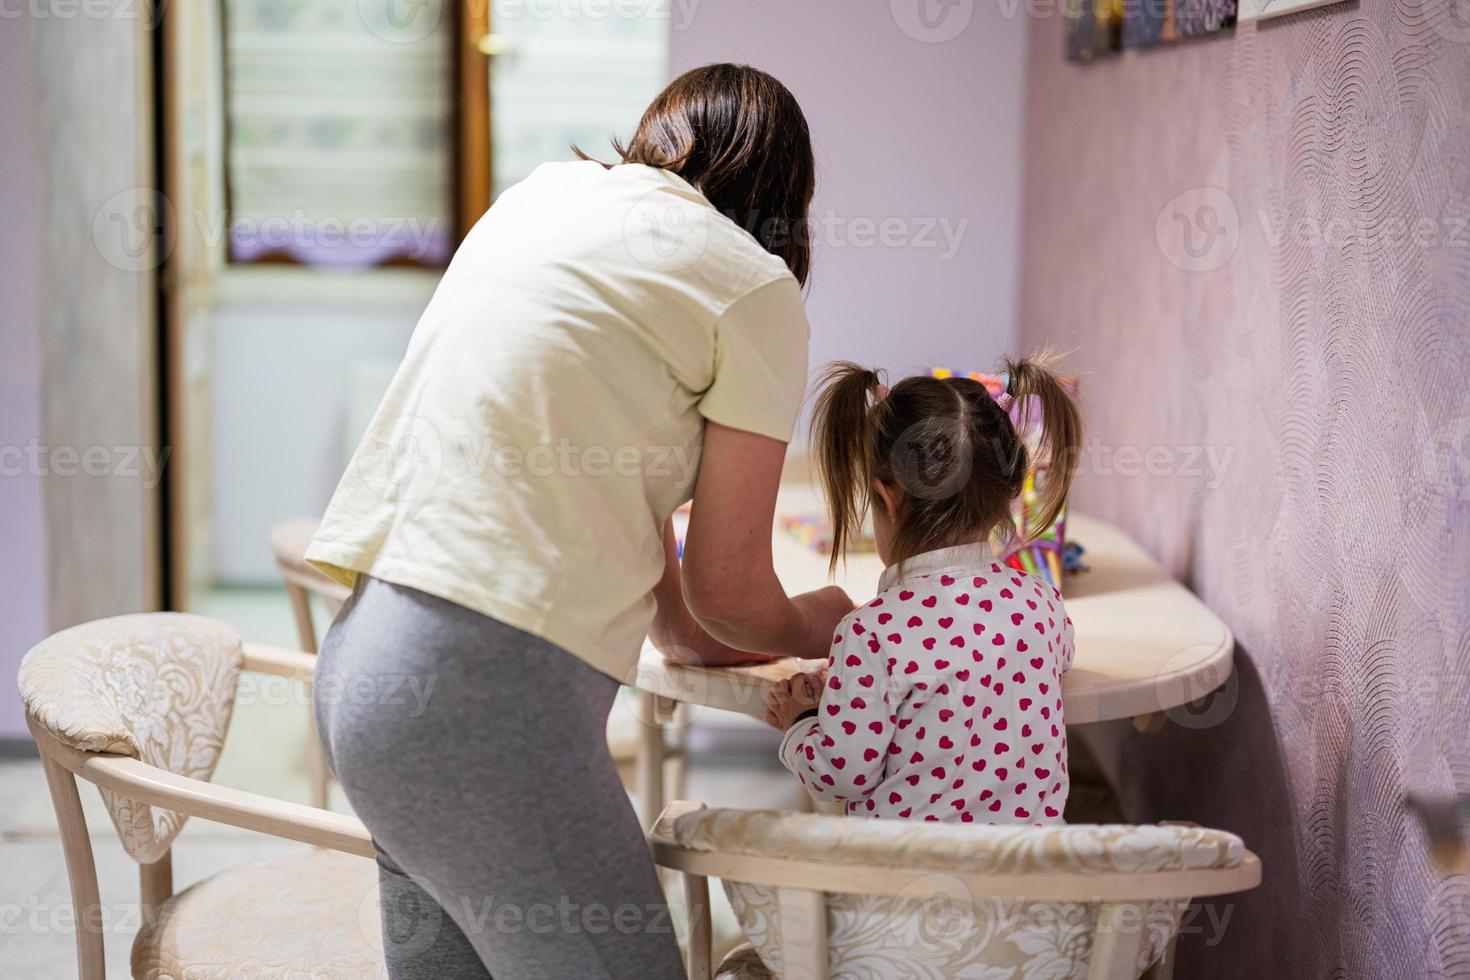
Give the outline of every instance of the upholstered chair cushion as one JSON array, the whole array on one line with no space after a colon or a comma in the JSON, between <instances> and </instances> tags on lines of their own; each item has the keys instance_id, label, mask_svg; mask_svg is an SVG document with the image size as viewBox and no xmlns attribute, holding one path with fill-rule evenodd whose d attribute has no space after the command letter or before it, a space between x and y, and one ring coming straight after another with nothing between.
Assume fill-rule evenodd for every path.
<instances>
[{"instance_id":1,"label":"upholstered chair cushion","mask_svg":"<svg viewBox=\"0 0 1470 980\"><path fill-rule=\"evenodd\" d=\"M206 618L184 614L160 613L128 615L91 622L57 633L33 648L21 662L18 687L27 710L43 729L67 745L83 751L127 755L179 775L206 780L212 775L229 725L243 655L240 637L231 627ZM184 816L118 797L104 789L102 794L126 852L141 863L152 863L165 853L184 824Z\"/></svg>"},{"instance_id":2,"label":"upholstered chair cushion","mask_svg":"<svg viewBox=\"0 0 1470 980\"><path fill-rule=\"evenodd\" d=\"M738 946L725 956L715 971L715 980L778 980L769 970L751 945L747 943Z\"/></svg>"},{"instance_id":3,"label":"upholstered chair cushion","mask_svg":"<svg viewBox=\"0 0 1470 980\"><path fill-rule=\"evenodd\" d=\"M833 866L855 864L900 867L917 871L914 885L902 896L827 895L829 967L832 976L882 976L1068 977L1086 976L1098 909L1089 902L1035 902L971 897L957 874L1094 873L1133 873L1237 866L1245 857L1243 842L1232 834L1203 828L1178 826L1077 825L1036 828L1008 826L978 827L759 811L707 810L686 815L674 823L675 840L693 849L793 859ZM780 931L776 889L762 885L726 880L725 889L746 936L770 972L781 972ZM1176 931L1186 902L1139 903L1136 916L1147 934L1137 964L1140 973L1159 957ZM758 976L747 963L731 977Z\"/></svg>"},{"instance_id":4,"label":"upholstered chair cushion","mask_svg":"<svg viewBox=\"0 0 1470 980\"><path fill-rule=\"evenodd\" d=\"M377 895L377 871L373 860L315 848L298 855L233 867L189 888L165 902L134 939L131 971L137 980L213 980L274 977L311 978L386 978Z\"/></svg>"}]
</instances>

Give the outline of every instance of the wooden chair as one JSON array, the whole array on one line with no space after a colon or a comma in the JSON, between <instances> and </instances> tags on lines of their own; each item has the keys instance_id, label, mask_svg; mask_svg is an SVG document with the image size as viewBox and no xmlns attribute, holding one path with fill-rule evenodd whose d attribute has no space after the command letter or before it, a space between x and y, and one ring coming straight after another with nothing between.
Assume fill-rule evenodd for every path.
<instances>
[{"instance_id":1,"label":"wooden chair","mask_svg":"<svg viewBox=\"0 0 1470 980\"><path fill-rule=\"evenodd\" d=\"M299 649L313 655L318 652L318 639L310 598L315 595L322 601L330 617L334 619L350 595L350 590L306 562L305 552L316 531L319 521L297 518L277 524L270 532L270 543L278 569L284 582L297 628ZM328 806L328 788L332 777L316 731L314 712L308 702L309 725L306 754L312 806L323 808Z\"/></svg>"},{"instance_id":2,"label":"wooden chair","mask_svg":"<svg viewBox=\"0 0 1470 980\"><path fill-rule=\"evenodd\" d=\"M37 743L58 821L77 921L78 976L85 980L104 978L103 915L91 843L76 783L78 777L99 787L124 850L138 863L143 925L132 946L132 973L137 978L271 976L385 977L375 895L377 877L370 835L354 817L209 783L230 721L241 671L310 680L315 660L308 654L243 643L231 627L202 617L158 612L90 622L55 634L29 651L18 673L29 728ZM190 815L316 846L297 857L237 865L174 895L170 847Z\"/></svg>"},{"instance_id":3,"label":"wooden chair","mask_svg":"<svg viewBox=\"0 0 1470 980\"><path fill-rule=\"evenodd\" d=\"M1040 828L926 823L763 811L707 810L700 804L674 802L664 812L648 837L657 864L682 873L689 910L689 975L696 980L762 980L775 976L790 980L848 976L989 976L1086 976L1091 980L1169 980L1180 917L1191 898L1248 890L1260 883L1260 862L1233 834L1191 826L1068 825ZM708 877L720 877L750 944L735 949L717 968L712 964Z\"/></svg>"},{"instance_id":4,"label":"wooden chair","mask_svg":"<svg viewBox=\"0 0 1470 980\"><path fill-rule=\"evenodd\" d=\"M685 752L682 735L688 715L670 700L639 690L632 711L621 701L609 719L609 748L625 785L638 795L644 827L650 827L662 809L667 787L676 795L682 791L685 769ZM270 532L270 543L293 609L301 650L314 654L319 649L310 596L317 596L334 619L351 592L305 561L305 553L320 523L312 519L292 519L276 525ZM327 789L331 776L317 740L313 716L312 733L307 747L313 806L327 806Z\"/></svg>"}]
</instances>

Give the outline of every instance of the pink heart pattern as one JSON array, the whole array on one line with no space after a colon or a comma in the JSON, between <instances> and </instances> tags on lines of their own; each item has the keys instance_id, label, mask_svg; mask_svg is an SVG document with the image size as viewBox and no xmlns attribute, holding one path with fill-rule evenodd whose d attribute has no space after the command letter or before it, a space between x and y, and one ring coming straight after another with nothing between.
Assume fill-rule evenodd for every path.
<instances>
[{"instance_id":1,"label":"pink heart pattern","mask_svg":"<svg viewBox=\"0 0 1470 980\"><path fill-rule=\"evenodd\" d=\"M845 618L835 632L819 713L795 724L782 743L782 760L814 797L845 802L848 815L989 824L1047 824L1061 822L1068 789L1067 744L1059 682L1073 659L1074 631L1057 590L1041 580L988 561L982 567L955 567L931 574L912 574Z\"/></svg>"}]
</instances>

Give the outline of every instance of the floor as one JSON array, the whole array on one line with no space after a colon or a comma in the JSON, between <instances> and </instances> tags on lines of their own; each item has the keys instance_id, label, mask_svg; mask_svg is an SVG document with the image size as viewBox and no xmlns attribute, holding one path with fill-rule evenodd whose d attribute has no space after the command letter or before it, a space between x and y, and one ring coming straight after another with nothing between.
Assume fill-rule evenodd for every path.
<instances>
[{"instance_id":1,"label":"floor","mask_svg":"<svg viewBox=\"0 0 1470 980\"><path fill-rule=\"evenodd\" d=\"M44 980L75 977L72 913L64 863L40 764L33 759L0 761L0 979ZM747 719L709 710L695 717L689 730L690 768L685 796L717 806L796 808L801 792L775 760L776 734ZM309 787L301 749L309 733L306 691L297 687L239 706L214 779L218 783L305 803ZM122 853L95 788L81 787L99 875L109 976L127 977L131 938L138 928L136 866ZM179 889L239 862L291 854L302 847L195 819L186 826L174 848L175 888ZM295 631L283 591L271 588L218 590L203 595L196 611L235 624L249 640L295 647ZM733 943L737 930L727 906L716 909L716 937L723 944ZM333 800L333 809L349 810L339 793Z\"/></svg>"}]
</instances>

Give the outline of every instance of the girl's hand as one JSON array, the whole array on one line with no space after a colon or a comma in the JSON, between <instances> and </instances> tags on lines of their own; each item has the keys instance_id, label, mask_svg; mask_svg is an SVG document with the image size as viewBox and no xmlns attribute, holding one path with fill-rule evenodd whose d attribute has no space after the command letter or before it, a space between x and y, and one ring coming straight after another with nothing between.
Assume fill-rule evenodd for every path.
<instances>
[{"instance_id":1,"label":"girl's hand","mask_svg":"<svg viewBox=\"0 0 1470 980\"><path fill-rule=\"evenodd\" d=\"M799 673L774 685L767 694L764 721L783 732L793 724L800 715L819 706L824 682L821 673Z\"/></svg>"}]
</instances>

